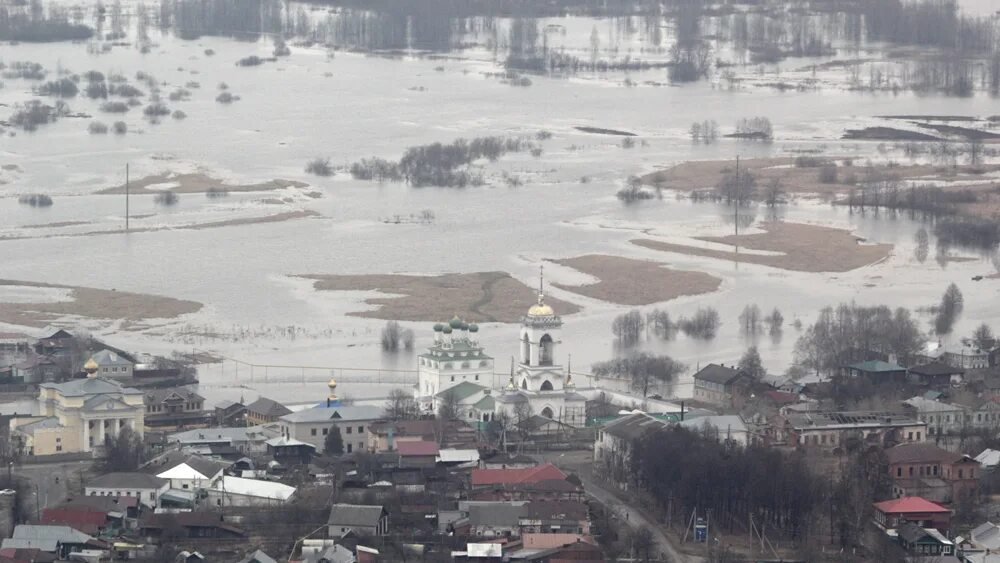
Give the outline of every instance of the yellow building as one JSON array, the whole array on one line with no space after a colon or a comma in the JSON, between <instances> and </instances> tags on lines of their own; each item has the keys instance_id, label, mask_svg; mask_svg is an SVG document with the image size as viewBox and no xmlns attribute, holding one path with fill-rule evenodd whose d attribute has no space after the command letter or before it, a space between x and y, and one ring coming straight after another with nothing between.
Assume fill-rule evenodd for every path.
<instances>
[{"instance_id":1,"label":"yellow building","mask_svg":"<svg viewBox=\"0 0 1000 563\"><path fill-rule=\"evenodd\" d=\"M117 436L122 429L128 427L141 436L143 432L145 407L143 393L135 389L124 387L119 383L91 375L87 378L61 383L41 383L37 406L37 415L26 417L14 417L11 421L12 436L21 441L25 454L39 456L67 453L92 452L101 453L106 436Z\"/></svg>"}]
</instances>

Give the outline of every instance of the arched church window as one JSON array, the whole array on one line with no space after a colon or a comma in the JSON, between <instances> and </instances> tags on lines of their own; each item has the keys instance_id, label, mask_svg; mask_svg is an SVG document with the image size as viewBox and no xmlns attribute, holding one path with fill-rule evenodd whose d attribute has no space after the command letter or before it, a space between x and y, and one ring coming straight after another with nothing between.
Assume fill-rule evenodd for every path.
<instances>
[{"instance_id":1,"label":"arched church window","mask_svg":"<svg viewBox=\"0 0 1000 563\"><path fill-rule=\"evenodd\" d=\"M527 390L527 388L528 388L526 379L523 379L522 382L521 387L523 390Z\"/></svg>"},{"instance_id":2,"label":"arched church window","mask_svg":"<svg viewBox=\"0 0 1000 563\"><path fill-rule=\"evenodd\" d=\"M521 355L522 363L530 363L530 342L527 333L524 333L522 340L522 346Z\"/></svg>"},{"instance_id":3,"label":"arched church window","mask_svg":"<svg viewBox=\"0 0 1000 563\"><path fill-rule=\"evenodd\" d=\"M553 364L553 353L554 343L552 338L549 334L545 334L541 339L539 345L539 365L545 366Z\"/></svg>"},{"instance_id":4,"label":"arched church window","mask_svg":"<svg viewBox=\"0 0 1000 563\"><path fill-rule=\"evenodd\" d=\"M553 417L553 412L551 408L550 407L546 407L541 411L541 415L546 418L552 419Z\"/></svg>"},{"instance_id":5,"label":"arched church window","mask_svg":"<svg viewBox=\"0 0 1000 563\"><path fill-rule=\"evenodd\" d=\"M542 383L540 390L545 391L549 391L553 390L553 386L551 382L547 380Z\"/></svg>"}]
</instances>

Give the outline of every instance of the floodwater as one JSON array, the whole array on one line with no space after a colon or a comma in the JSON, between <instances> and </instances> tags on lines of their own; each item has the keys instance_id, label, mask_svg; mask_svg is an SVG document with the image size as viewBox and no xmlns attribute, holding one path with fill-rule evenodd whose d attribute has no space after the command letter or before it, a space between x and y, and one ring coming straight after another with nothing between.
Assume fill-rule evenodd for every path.
<instances>
[{"instance_id":1,"label":"floodwater","mask_svg":"<svg viewBox=\"0 0 1000 563\"><path fill-rule=\"evenodd\" d=\"M786 219L852 229L862 238L897 245L888 261L844 274L808 274L645 250L627 243L643 228L658 236L682 238L731 232L730 209L673 197L624 206L613 196L626 177L685 160L783 155L809 149L873 159L902 158L888 146L836 140L842 131L886 114L995 115L997 101L982 93L969 98L849 92L832 72L819 89L795 93L757 87L731 92L710 81L667 87L665 71L585 73L571 77L531 76L531 87L515 87L487 74L502 71L484 44L433 58L410 53L390 58L292 44L292 55L254 67L237 67L234 62L249 55L271 56L272 41L210 36L182 40L173 30L150 26L150 53L125 44L104 52L81 43L3 45L2 61L27 60L80 73L91 69L133 77L138 70L155 76L164 95L194 80L190 101L164 102L189 117L151 124L137 107L123 117L100 113L99 103L80 96L67 101L72 109L107 123L124 118L128 135L89 135L89 119L72 117L0 140L0 163L19 167L0 174L0 237L32 237L0 242L0 277L166 295L205 303L203 311L171 322L151 321L147 330L125 330L117 323L85 323L119 347L157 353L206 350L257 365L415 369L413 354L383 355L377 344L382 321L351 318L368 292L318 293L294 274L437 273L503 270L534 287L540 261L598 252L658 260L676 268L702 270L725 280L719 292L658 304L676 319L707 305L718 309L724 324L716 340L648 342L644 347L696 366L711 362L735 362L750 343L738 334L737 317L747 303L782 310L787 324L780 340L765 335L756 341L767 368L780 373L790 364L798 332L789 325L797 319L808 325L821 307L847 301L917 308L935 304L949 282L959 284L967 304L952 338L968 335L978 323L1000 318L1000 280L971 281L972 276L994 271L987 258L944 264L914 259L914 235L923 224L904 215L857 213L802 197L779 211ZM320 155L341 166L370 155L396 159L408 146L488 135L533 135L542 129L552 133L539 158L517 153L485 167L490 186L464 189L420 188L355 181L344 171L329 179L304 173L305 162ZM207 198L202 194L182 194L176 207L157 206L152 195L132 195L130 205L138 226L161 231L71 236L123 228L124 196L93 193L123 182L126 162L133 178L166 171L202 170L235 183L282 179L309 182L309 187ZM614 356L610 320L627 309L551 288L552 295L581 304L583 312L566 318L560 354L578 370ZM202 392L211 400L266 394L277 399L307 401L323 395L323 369L308 369L313 384L263 383L260 371L229 362L201 368ZM713 145L692 145L686 133L692 121L715 119L726 132L743 116L769 116L778 138L770 145L723 140ZM552 40L585 50L592 30L598 26L605 45L640 41L606 22L569 18ZM479 332L502 373L515 350L516 326L490 323ZM178 229L184 225L262 216L301 209L319 212L318 218L198 230ZM6 80L0 95L0 120L12 104L34 98L29 80ZM581 124L627 130L641 134L642 145L626 150L615 137L579 133ZM387 224L381 219L433 209L434 224ZM547 265L546 281L581 283L589 278L571 269ZM43 210L18 204L17 193L50 193L56 204ZM350 383L340 390L355 397L384 394L387 386ZM405 323L416 331L418 349L430 342L430 324ZM241 100L225 106L214 101L222 82ZM799 58L766 70L776 75L816 61ZM500 174L517 175L525 184L508 188ZM292 377L307 370L273 368L267 372ZM679 397L691 393L684 379L675 389ZM65 222L87 223L61 227L37 226ZM134 17L124 29L134 38Z\"/></svg>"}]
</instances>

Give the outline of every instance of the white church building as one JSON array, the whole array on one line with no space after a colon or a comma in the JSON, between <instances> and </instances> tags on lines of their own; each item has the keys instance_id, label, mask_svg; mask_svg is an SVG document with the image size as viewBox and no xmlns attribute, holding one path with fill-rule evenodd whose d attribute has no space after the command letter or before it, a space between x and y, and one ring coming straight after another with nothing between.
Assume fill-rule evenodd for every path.
<instances>
[{"instance_id":1,"label":"white church building","mask_svg":"<svg viewBox=\"0 0 1000 563\"><path fill-rule=\"evenodd\" d=\"M444 400L456 401L460 416L471 421L491 421L502 412L515 419L537 414L572 426L584 427L586 418L586 398L577 391L568 370L556 362L562 324L562 320L544 300L544 295L540 290L537 301L522 319L518 342L520 360L503 389L493 389L494 362L477 340L478 325L467 323L456 317L447 324L435 324L434 344L418 360L418 381L416 396L424 409L436 411Z\"/></svg>"}]
</instances>

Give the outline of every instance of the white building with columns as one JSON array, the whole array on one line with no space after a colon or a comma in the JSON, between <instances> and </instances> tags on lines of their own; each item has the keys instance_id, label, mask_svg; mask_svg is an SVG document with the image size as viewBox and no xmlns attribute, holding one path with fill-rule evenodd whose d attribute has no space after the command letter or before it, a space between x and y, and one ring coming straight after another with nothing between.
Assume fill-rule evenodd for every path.
<instances>
[{"instance_id":1,"label":"white building with columns","mask_svg":"<svg viewBox=\"0 0 1000 563\"><path fill-rule=\"evenodd\" d=\"M418 381L415 396L425 410L435 408L435 397L447 390L464 382L472 383L487 388L492 387L494 371L494 359L485 353L485 349L478 341L478 325L466 322L456 316L448 323L439 323L434 326L434 341L424 354L418 356Z\"/></svg>"},{"instance_id":2,"label":"white building with columns","mask_svg":"<svg viewBox=\"0 0 1000 563\"><path fill-rule=\"evenodd\" d=\"M123 386L117 382L91 375L85 379L77 379L62 383L41 383L37 404L37 415L22 417L14 416L10 422L13 437L19 440L25 454L40 456L67 453L92 452L101 454L106 436L117 436L123 428L128 427L141 437L144 429L144 395L141 391Z\"/></svg>"}]
</instances>

